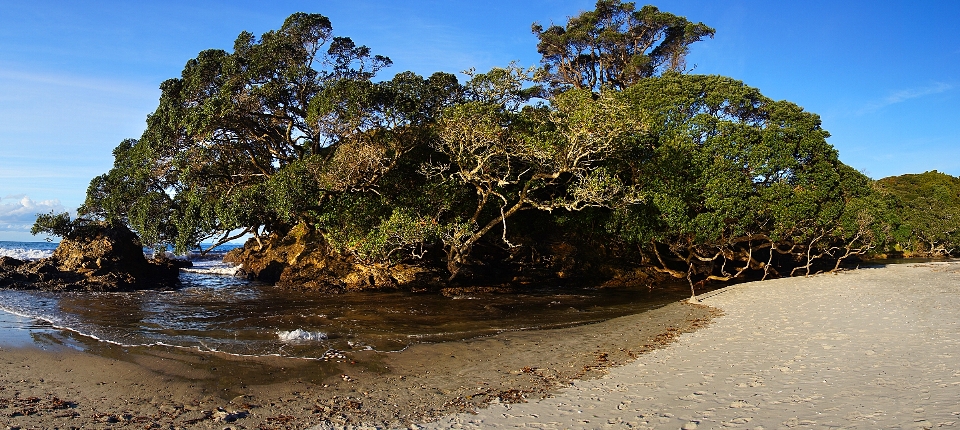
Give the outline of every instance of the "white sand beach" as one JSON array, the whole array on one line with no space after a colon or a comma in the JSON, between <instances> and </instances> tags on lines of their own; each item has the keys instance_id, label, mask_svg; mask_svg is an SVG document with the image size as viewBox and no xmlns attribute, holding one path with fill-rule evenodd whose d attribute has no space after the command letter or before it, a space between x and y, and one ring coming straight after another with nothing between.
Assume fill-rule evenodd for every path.
<instances>
[{"instance_id":1,"label":"white sand beach","mask_svg":"<svg viewBox=\"0 0 960 430\"><path fill-rule=\"evenodd\" d=\"M725 314L704 329L681 335L676 343L644 355L632 363L613 369L600 379L575 382L549 399L518 404L494 404L475 415L461 414L423 425L430 428L637 428L680 429L746 428L751 429L810 428L913 429L960 428L960 262L896 265L831 274L748 283L725 288L702 298L704 304L722 309Z\"/></svg>"}]
</instances>

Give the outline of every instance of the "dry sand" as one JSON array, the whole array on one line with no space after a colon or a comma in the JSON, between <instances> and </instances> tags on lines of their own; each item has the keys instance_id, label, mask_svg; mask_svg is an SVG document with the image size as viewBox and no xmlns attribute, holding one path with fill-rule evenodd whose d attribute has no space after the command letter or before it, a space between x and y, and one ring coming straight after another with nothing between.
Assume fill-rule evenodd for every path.
<instances>
[{"instance_id":1,"label":"dry sand","mask_svg":"<svg viewBox=\"0 0 960 430\"><path fill-rule=\"evenodd\" d=\"M476 415L455 415L426 426L433 428L648 428L681 429L748 428L752 429L807 428L920 429L960 427L960 262L897 265L803 278L792 278L742 284L707 294L702 303L721 309L725 314L706 328L680 336L676 342L611 371L600 379L576 382L553 397L537 402L509 405L493 405Z\"/></svg>"}]
</instances>

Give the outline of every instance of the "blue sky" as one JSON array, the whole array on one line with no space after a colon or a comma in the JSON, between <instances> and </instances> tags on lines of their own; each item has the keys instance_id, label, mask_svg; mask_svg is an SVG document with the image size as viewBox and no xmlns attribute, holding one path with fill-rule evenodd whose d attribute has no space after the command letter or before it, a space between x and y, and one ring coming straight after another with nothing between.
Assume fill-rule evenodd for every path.
<instances>
[{"instance_id":1,"label":"blue sky","mask_svg":"<svg viewBox=\"0 0 960 430\"><path fill-rule=\"evenodd\" d=\"M185 62L205 48L229 49L240 30L259 34L279 27L286 16L297 11L320 13L330 17L337 35L348 36L395 61L383 76L410 70L426 75L436 71L458 72L473 66L480 71L514 62L534 66L540 61L530 23L563 23L567 17L593 8L594 1L556 0L459 2L443 1L262 1L66 2L0 0L0 161L0 240L40 240L26 233L37 212L74 209L81 204L89 180L111 168L113 148L124 138L140 136L147 116L157 105L160 81L178 76ZM728 75L760 89L768 97L792 101L821 116L842 161L875 178L934 170L960 176L960 32L956 32L960 1L820 1L786 2L763 0L669 0L653 3L662 9L717 28L716 37L694 45L687 65L696 65L695 73Z\"/></svg>"}]
</instances>

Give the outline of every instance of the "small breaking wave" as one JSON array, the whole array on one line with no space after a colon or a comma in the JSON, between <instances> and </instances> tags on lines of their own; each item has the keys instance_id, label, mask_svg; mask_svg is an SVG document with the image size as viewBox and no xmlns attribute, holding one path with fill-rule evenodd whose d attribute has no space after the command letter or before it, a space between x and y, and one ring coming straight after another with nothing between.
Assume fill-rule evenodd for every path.
<instances>
[{"instance_id":1,"label":"small breaking wave","mask_svg":"<svg viewBox=\"0 0 960 430\"><path fill-rule=\"evenodd\" d=\"M56 244L39 243L35 244L29 244L13 242L7 242L5 243L0 243L0 257L9 257L21 260L37 260L49 257L53 254Z\"/></svg>"},{"instance_id":2,"label":"small breaking wave","mask_svg":"<svg viewBox=\"0 0 960 430\"><path fill-rule=\"evenodd\" d=\"M218 266L208 267L196 266L191 268L184 268L180 270L184 272L200 274L235 277L239 275L241 268L240 266Z\"/></svg>"},{"instance_id":3,"label":"small breaking wave","mask_svg":"<svg viewBox=\"0 0 960 430\"><path fill-rule=\"evenodd\" d=\"M194 258L197 256L191 256L189 260L192 264L192 267L181 268L181 272L204 275L209 275L221 277L240 277L242 266L228 263L222 261L222 254L217 258Z\"/></svg>"},{"instance_id":4,"label":"small breaking wave","mask_svg":"<svg viewBox=\"0 0 960 430\"><path fill-rule=\"evenodd\" d=\"M19 260L37 260L50 257L59 244L52 242L32 242L0 241L0 257L5 256L15 258ZM213 263L220 263L228 252L242 246L235 244L227 244L216 247L209 251L202 254L196 250L192 250L182 255L173 253L171 249L164 253L167 258L174 259L185 259L197 263L203 264L208 262ZM154 250L145 247L144 253L147 258L154 258Z\"/></svg>"},{"instance_id":5,"label":"small breaking wave","mask_svg":"<svg viewBox=\"0 0 960 430\"><path fill-rule=\"evenodd\" d=\"M297 329L292 331L278 331L277 335L280 340L286 342L324 341L328 339L328 335L323 332L312 332L300 329Z\"/></svg>"}]
</instances>

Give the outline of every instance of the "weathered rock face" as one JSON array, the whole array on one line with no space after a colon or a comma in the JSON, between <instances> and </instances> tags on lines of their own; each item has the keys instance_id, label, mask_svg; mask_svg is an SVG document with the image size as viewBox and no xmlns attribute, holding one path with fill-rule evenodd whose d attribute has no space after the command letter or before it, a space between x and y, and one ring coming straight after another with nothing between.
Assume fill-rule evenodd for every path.
<instances>
[{"instance_id":1,"label":"weathered rock face","mask_svg":"<svg viewBox=\"0 0 960 430\"><path fill-rule=\"evenodd\" d=\"M668 276L656 271L652 267L633 264L631 260L617 256L615 251L598 247L578 247L563 241L542 243L532 254L541 258L497 255L486 259L512 262L481 267L486 271L471 278L464 277L451 284L447 282L448 273L442 269L442 265L367 264L356 261L333 250L321 234L301 225L281 236L273 234L260 240L250 239L244 246L227 254L224 261L239 265L247 277L286 288L317 290L332 293L362 290L388 290L433 291L451 295L484 292L508 293L522 290L530 285L561 285L607 287L650 286L671 280Z\"/></svg>"},{"instance_id":2,"label":"weathered rock face","mask_svg":"<svg viewBox=\"0 0 960 430\"><path fill-rule=\"evenodd\" d=\"M179 269L183 264L164 259L149 261L144 257L142 246L135 234L125 227L105 225L96 226L95 232L82 239L72 239L64 238L51 257L36 261L26 262L10 258L0 258L0 287L24 289L114 291L126 291L144 289L160 289L175 288L178 284Z\"/></svg>"},{"instance_id":3,"label":"weathered rock face","mask_svg":"<svg viewBox=\"0 0 960 430\"><path fill-rule=\"evenodd\" d=\"M259 242L251 238L244 246L227 254L224 261L240 265L243 272L252 279L273 283L280 287L317 290L334 293L359 290L422 289L439 287L442 283L440 274L427 268L405 265L363 264L341 255L330 248L323 236L300 224L284 236L272 235Z\"/></svg>"},{"instance_id":4,"label":"weathered rock face","mask_svg":"<svg viewBox=\"0 0 960 430\"><path fill-rule=\"evenodd\" d=\"M89 276L100 276L113 272L141 272L147 270L149 264L144 256L142 246L134 233L124 227L104 227L98 231L96 236L88 240L78 240L64 239L54 252L51 258L62 271L73 271Z\"/></svg>"}]
</instances>

